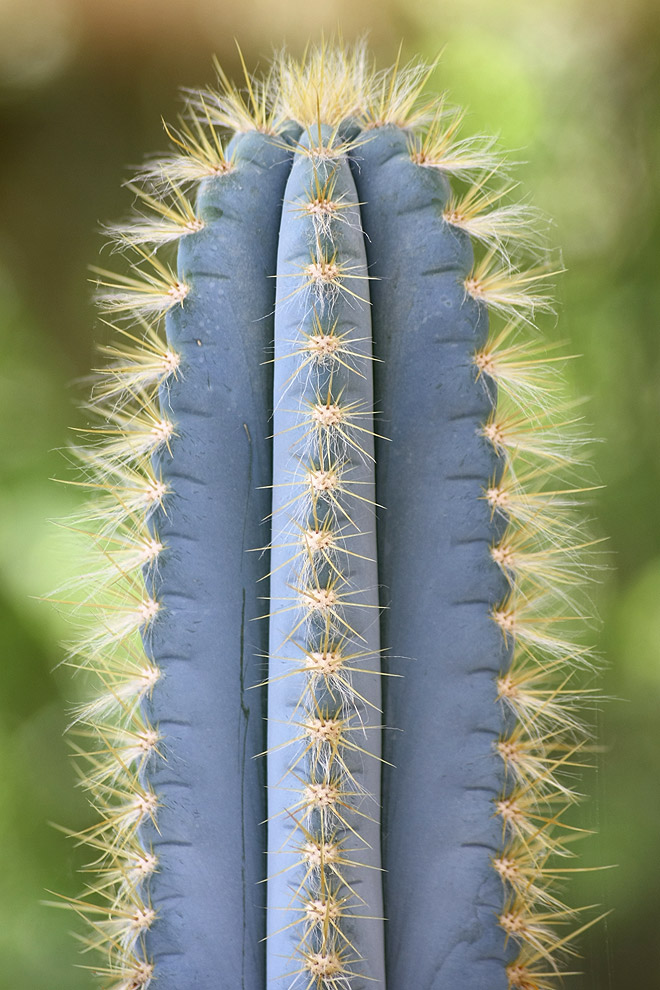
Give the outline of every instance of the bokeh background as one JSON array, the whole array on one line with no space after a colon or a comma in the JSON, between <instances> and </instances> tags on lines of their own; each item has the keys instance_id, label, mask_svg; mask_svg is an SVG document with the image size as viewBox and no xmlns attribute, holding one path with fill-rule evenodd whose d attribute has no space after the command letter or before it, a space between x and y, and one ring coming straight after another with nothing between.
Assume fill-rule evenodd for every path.
<instances>
[{"instance_id":1,"label":"bokeh background","mask_svg":"<svg viewBox=\"0 0 660 990\"><path fill-rule=\"evenodd\" d=\"M67 929L75 927L69 913L41 907L47 889L76 893L80 862L72 842L48 823L83 827L89 816L68 758L63 732L76 687L58 665L67 631L59 612L37 599L71 573L71 564L51 521L75 509L77 492L48 478L65 476L68 427L82 422L80 380L96 362L94 347L104 336L92 307L87 268L100 249L99 222L125 216L130 198L119 186L145 154L165 147L159 116L173 119L180 108L179 85L198 86L212 81L211 55L216 53L230 75L240 78L233 38L237 37L251 67L284 41L297 52L308 38L339 27L348 41L366 30L382 65L391 62L402 40L404 55L445 53L431 84L470 109L469 128L497 133L513 154L524 194L555 220L550 239L561 247L567 272L559 279L560 320L546 322L548 337L566 339L568 351L582 355L569 368L576 389L590 397L583 410L600 442L593 453L603 488L590 501L596 532L607 537L609 568L596 592L598 648L608 661L603 690L614 698L597 716L600 749L585 782L584 824L599 831L584 847L585 863L618 864L616 869L583 875L573 896L614 910L584 941L583 974L568 981L575 990L613 990L660 985L660 415L660 130L660 7L655 0L370 0L327 0L321 5L271 0L0 0L0 622L4 639L0 689L0 990L81 990L91 983Z\"/></svg>"}]
</instances>

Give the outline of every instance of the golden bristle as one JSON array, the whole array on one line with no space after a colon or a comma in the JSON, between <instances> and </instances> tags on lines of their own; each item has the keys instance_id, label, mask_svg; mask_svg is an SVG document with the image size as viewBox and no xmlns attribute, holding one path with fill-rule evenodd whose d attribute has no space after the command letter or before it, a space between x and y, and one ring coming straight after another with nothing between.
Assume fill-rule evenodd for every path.
<instances>
[{"instance_id":1,"label":"golden bristle","mask_svg":"<svg viewBox=\"0 0 660 990\"><path fill-rule=\"evenodd\" d=\"M275 59L275 105L281 118L293 120L310 129L320 122L332 128L359 115L364 110L365 94L369 89L372 70L364 40L351 46L337 45L332 41L323 39L317 44L306 48L301 59L297 60L283 50Z\"/></svg>"}]
</instances>

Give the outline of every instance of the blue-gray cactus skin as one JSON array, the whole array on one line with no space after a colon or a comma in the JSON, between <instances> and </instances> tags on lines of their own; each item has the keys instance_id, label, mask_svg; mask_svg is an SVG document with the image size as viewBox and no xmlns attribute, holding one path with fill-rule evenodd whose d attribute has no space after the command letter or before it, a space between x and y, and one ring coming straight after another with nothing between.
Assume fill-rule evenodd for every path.
<instances>
[{"instance_id":1,"label":"blue-gray cactus skin","mask_svg":"<svg viewBox=\"0 0 660 990\"><path fill-rule=\"evenodd\" d=\"M154 524L165 547L154 580L154 592L164 607L146 636L147 649L164 674L153 694L150 720L161 728L165 761L155 756L147 774L159 797L158 826L143 830L160 863L150 886L157 917L146 939L146 951L153 961L161 990L195 987L199 990L249 990L265 984L265 889L263 885L266 807L265 764L252 758L265 747L264 691L250 690L261 678L261 659L267 652L267 623L255 621L263 610L259 598L264 562L249 551L266 542L272 457L269 430L272 367L267 360L273 334L274 272L284 187L290 165L287 153L260 133L240 135L227 150L234 167L226 175L203 182L196 209L206 227L179 243L178 275L189 287L185 307L174 307L167 316L167 339L182 359L178 380L161 388L161 401L176 427L170 450L159 455L161 478L172 490Z\"/></svg>"},{"instance_id":2,"label":"blue-gray cactus skin","mask_svg":"<svg viewBox=\"0 0 660 990\"><path fill-rule=\"evenodd\" d=\"M393 126L379 130L356 154L355 175L365 225L372 293L376 391L382 413L382 428L392 442L376 441L378 501L385 506L378 519L379 579L383 589L382 637L386 669L404 676L384 683L387 723L404 729L384 738L383 833L388 990L439 990L457 986L503 990L507 984L503 940L496 918L501 906L501 883L489 864L501 845L501 825L493 815L493 803L503 789L503 774L492 748L503 729L500 710L493 703L493 681L508 665L504 640L488 613L506 596L507 582L488 552L496 534L482 488L497 469L497 456L478 430L492 412L489 397L475 382L474 353L487 341L487 308L467 295L464 284L474 264L470 239L442 220L450 189L445 177L412 163L407 135Z\"/></svg>"},{"instance_id":3,"label":"blue-gray cactus skin","mask_svg":"<svg viewBox=\"0 0 660 990\"><path fill-rule=\"evenodd\" d=\"M376 555L371 317L364 240L354 184L346 155L332 155L333 132L326 127L302 140L287 183L279 242L275 335L273 501L268 743L269 879L268 986L286 990L304 968L331 976L340 959L346 971L365 976L374 988L385 988L380 847L381 702L378 592ZM330 186L338 209L323 224L309 208L321 190ZM337 790L326 806L315 801L307 786ZM325 262L337 266L338 276L310 273L310 266ZM324 158L315 157L309 146L320 139L329 147ZM334 338L341 350L321 352ZM323 603L324 594L336 595L336 602Z\"/></svg>"}]
</instances>

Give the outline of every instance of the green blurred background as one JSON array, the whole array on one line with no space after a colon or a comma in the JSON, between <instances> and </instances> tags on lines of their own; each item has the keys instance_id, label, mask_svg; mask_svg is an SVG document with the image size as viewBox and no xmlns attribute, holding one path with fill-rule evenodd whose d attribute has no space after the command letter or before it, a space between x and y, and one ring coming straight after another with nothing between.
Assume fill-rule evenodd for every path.
<instances>
[{"instance_id":1,"label":"green blurred background","mask_svg":"<svg viewBox=\"0 0 660 990\"><path fill-rule=\"evenodd\" d=\"M180 107L179 85L198 86L212 81L211 54L216 53L231 76L240 77L233 40L237 36L250 66L284 41L295 51L321 30L341 28L347 41L366 30L382 65L391 62L402 39L405 55L445 53L432 84L471 110L467 127L496 133L522 164L515 170L525 194L555 220L550 239L562 247L567 273L559 280L560 320L546 329L582 356L569 367L576 388L589 397L585 415L603 441L594 448L598 473L606 486L590 504L597 532L608 536L610 568L596 594L599 648L608 660L604 691L617 698L597 715L602 749L585 781L584 823L599 834L583 846L585 863L618 863L617 869L583 875L573 896L614 910L586 939L574 990L613 990L660 985L660 728L660 448L660 349L658 345L660 220L658 107L660 103L660 7L652 0L327 0L321 14L315 5L276 0L0 0L0 620L5 637L0 720L0 990L80 990L91 985L68 931L72 917L40 906L46 888L75 894L80 864L73 843L47 823L53 821L81 828L89 818L61 737L77 689L66 672L56 669L68 630L55 609L36 600L72 572L52 522L75 508L76 490L49 482L49 476L66 477L67 427L82 421L75 404L85 393L76 382L96 363L94 346L103 336L90 301L87 267L100 248L99 222L125 216L129 198L119 187L130 166L165 145L159 115L172 119Z\"/></svg>"}]
</instances>

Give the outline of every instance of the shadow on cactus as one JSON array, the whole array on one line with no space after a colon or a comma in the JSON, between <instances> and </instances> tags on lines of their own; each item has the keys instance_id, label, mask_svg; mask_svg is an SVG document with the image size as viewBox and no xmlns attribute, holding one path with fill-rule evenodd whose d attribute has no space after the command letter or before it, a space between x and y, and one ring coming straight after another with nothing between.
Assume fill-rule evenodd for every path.
<instances>
[{"instance_id":1,"label":"shadow on cactus","mask_svg":"<svg viewBox=\"0 0 660 990\"><path fill-rule=\"evenodd\" d=\"M590 738L583 719L595 701L592 657L584 641L584 585L593 572L593 545L582 520L584 435L560 377L563 358L540 340L534 316L552 307L536 211L507 201L511 183L493 141L461 136L462 112L424 93L431 68L418 62L377 72L361 44L345 50L321 43L299 62L282 53L267 74L236 89L218 68L219 87L192 95L178 124L167 128L172 153L148 163L130 186L136 213L109 234L132 263L129 276L97 269L100 303L115 332L88 406L94 421L80 449L81 484L95 496L75 526L86 532L95 561L79 583L76 615L92 616L67 659L98 682L95 697L75 711L76 754L98 819L75 839L88 846L94 877L80 897L62 903L86 919L90 967L108 990L260 990L359 990L368 986L400 990L551 990L574 969L578 935L598 919L564 903L564 883L575 870L575 784Z\"/></svg>"}]
</instances>

